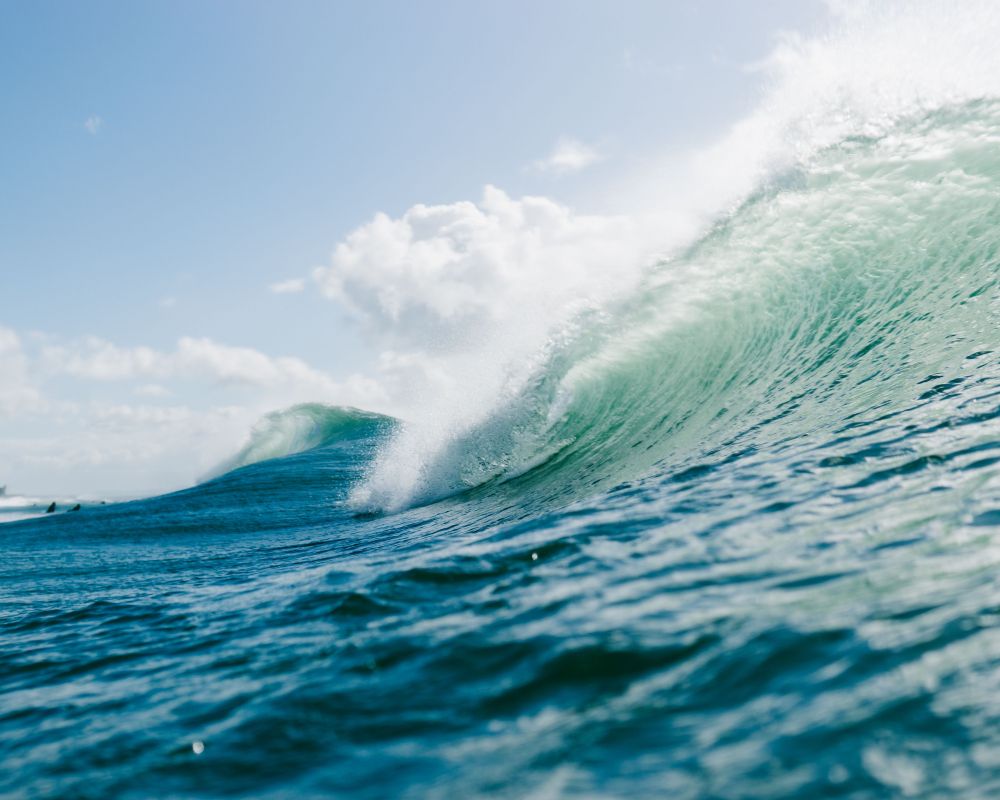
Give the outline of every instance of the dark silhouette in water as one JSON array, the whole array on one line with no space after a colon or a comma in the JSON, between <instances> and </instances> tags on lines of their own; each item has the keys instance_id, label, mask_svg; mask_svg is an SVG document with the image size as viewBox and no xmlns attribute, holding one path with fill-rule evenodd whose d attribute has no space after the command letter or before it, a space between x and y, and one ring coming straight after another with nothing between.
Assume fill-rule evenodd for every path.
<instances>
[{"instance_id":1,"label":"dark silhouette in water","mask_svg":"<svg viewBox=\"0 0 1000 800\"><path fill-rule=\"evenodd\" d=\"M53 501L49 506L47 509L45 513L48 514L54 513L56 510L56 503Z\"/></svg>"},{"instance_id":2,"label":"dark silhouette in water","mask_svg":"<svg viewBox=\"0 0 1000 800\"><path fill-rule=\"evenodd\" d=\"M71 511L79 511L81 510L81 506L78 502L74 507L69 510Z\"/></svg>"}]
</instances>

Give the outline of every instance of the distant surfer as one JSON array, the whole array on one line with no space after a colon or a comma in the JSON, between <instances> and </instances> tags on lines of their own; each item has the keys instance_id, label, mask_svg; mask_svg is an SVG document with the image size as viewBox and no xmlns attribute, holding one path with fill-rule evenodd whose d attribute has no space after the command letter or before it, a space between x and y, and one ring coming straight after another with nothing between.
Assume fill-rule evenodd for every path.
<instances>
[{"instance_id":1,"label":"distant surfer","mask_svg":"<svg viewBox=\"0 0 1000 800\"><path fill-rule=\"evenodd\" d=\"M46 511L45 513L48 514L54 513L56 510L56 504L53 500L49 506Z\"/></svg>"}]
</instances>

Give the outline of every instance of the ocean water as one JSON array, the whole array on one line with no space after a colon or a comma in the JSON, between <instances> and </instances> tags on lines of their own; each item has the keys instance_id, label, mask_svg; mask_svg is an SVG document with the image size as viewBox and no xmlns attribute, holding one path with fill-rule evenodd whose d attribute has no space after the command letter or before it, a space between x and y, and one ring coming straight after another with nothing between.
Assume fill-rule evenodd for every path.
<instances>
[{"instance_id":1,"label":"ocean water","mask_svg":"<svg viewBox=\"0 0 1000 800\"><path fill-rule=\"evenodd\" d=\"M968 92L922 84L919 104L880 98L875 116L828 108L835 122L780 162L698 236L645 270L637 290L584 313L544 344L529 372L490 413L423 448L406 420L313 404L275 413L261 422L246 447L206 482L175 494L8 522L0 532L0 797L838 798L1000 796L1000 103L973 81Z\"/></svg>"}]
</instances>

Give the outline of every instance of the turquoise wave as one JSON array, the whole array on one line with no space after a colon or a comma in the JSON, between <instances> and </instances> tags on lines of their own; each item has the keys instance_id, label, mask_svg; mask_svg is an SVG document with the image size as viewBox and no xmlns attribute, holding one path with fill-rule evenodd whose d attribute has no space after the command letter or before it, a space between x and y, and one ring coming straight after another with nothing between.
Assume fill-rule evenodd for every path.
<instances>
[{"instance_id":1,"label":"turquoise wave","mask_svg":"<svg viewBox=\"0 0 1000 800\"><path fill-rule=\"evenodd\" d=\"M419 483L409 496L394 495L392 467L372 470L376 487L359 502L390 508L426 502L477 487L513 482L517 492L540 489L563 501L657 471L674 469L737 446L767 447L779 441L827 435L845 421L869 413L913 412L912 386L970 354L999 321L995 295L1000 237L995 222L1000 211L1000 104L985 99L899 120L875 137L850 137L772 179L694 245L651 268L639 291L616 305L577 319L559 338L526 388L477 426L452 437L422 465ZM382 460L400 457L389 444Z\"/></svg>"},{"instance_id":2,"label":"turquoise wave","mask_svg":"<svg viewBox=\"0 0 1000 800\"><path fill-rule=\"evenodd\" d=\"M314 403L306 403L266 414L253 428L246 443L238 452L211 471L203 480L209 480L237 469L264 461L293 455L353 438L362 438L378 431L388 432L396 423L391 417L351 408Z\"/></svg>"},{"instance_id":3,"label":"turquoise wave","mask_svg":"<svg viewBox=\"0 0 1000 800\"><path fill-rule=\"evenodd\" d=\"M182 493L4 524L0 593L0 733L10 745L0 756L0 794L46 797L503 797L980 798L1000 795L1000 730L997 571L1000 559L1000 103L983 99L897 119L875 135L844 138L775 176L689 247L654 265L637 293L580 317L549 344L532 378L474 429L452 431L438 447L405 465L407 423L355 410L308 405L269 415L218 476ZM398 468L417 484L393 484Z\"/></svg>"}]
</instances>

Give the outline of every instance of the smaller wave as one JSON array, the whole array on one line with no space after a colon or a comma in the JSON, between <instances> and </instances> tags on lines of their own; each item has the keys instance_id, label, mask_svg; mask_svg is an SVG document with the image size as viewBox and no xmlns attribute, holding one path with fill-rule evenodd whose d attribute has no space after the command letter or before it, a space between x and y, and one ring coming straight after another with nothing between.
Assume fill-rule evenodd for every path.
<instances>
[{"instance_id":1,"label":"smaller wave","mask_svg":"<svg viewBox=\"0 0 1000 800\"><path fill-rule=\"evenodd\" d=\"M394 418L353 408L331 406L318 403L306 403L266 414L251 430L247 443L233 456L220 464L200 480L205 482L237 469L260 462L301 453L339 441L370 433L373 427L384 427L388 430L396 424Z\"/></svg>"}]
</instances>

